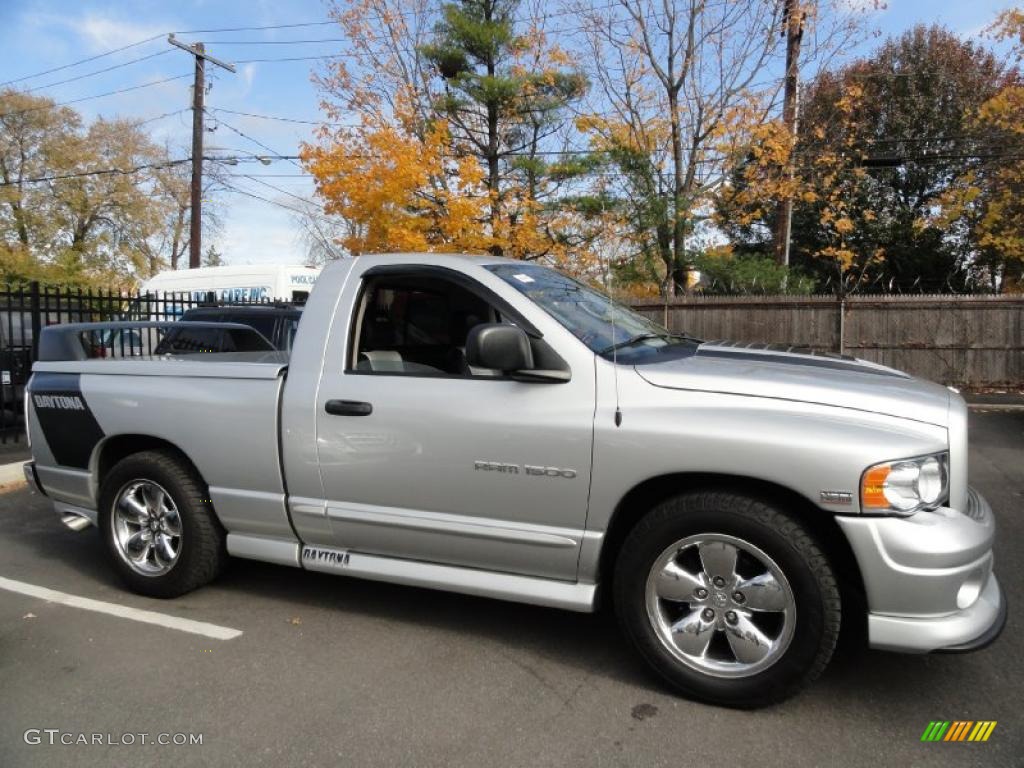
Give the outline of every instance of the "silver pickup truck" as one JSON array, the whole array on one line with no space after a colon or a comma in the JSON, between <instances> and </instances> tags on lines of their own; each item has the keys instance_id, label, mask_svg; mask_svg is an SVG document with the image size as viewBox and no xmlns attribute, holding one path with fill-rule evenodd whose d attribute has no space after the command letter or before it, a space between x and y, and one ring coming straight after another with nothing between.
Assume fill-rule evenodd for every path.
<instances>
[{"instance_id":1,"label":"silver pickup truck","mask_svg":"<svg viewBox=\"0 0 1024 768\"><path fill-rule=\"evenodd\" d=\"M702 700L745 708L780 700L822 673L844 628L879 649L910 652L971 650L991 643L1005 624L1006 608L993 568L994 519L990 506L968 485L967 410L961 397L948 388L855 358L691 338L671 333L576 281L543 266L485 257L402 254L337 261L323 271L304 311L290 354L271 352L86 360L68 352L81 325L47 328L27 391L27 416L33 456L25 475L72 527L98 526L112 562L129 587L148 596L175 597L215 579L232 555L307 569L583 611L610 602L637 651L677 690Z\"/></svg>"}]
</instances>

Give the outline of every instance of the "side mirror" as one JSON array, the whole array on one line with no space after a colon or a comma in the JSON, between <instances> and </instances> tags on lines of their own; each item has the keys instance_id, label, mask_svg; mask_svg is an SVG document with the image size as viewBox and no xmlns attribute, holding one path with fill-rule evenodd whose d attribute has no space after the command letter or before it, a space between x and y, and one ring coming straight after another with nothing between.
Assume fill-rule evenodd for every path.
<instances>
[{"instance_id":1,"label":"side mirror","mask_svg":"<svg viewBox=\"0 0 1024 768\"><path fill-rule=\"evenodd\" d=\"M529 340L525 332L518 327L506 324L481 324L473 327L468 334L465 351L467 363L471 366L496 370L506 373L533 369L533 356Z\"/></svg>"},{"instance_id":2,"label":"side mirror","mask_svg":"<svg viewBox=\"0 0 1024 768\"><path fill-rule=\"evenodd\" d=\"M539 370L534 367L533 351L527 334L521 329L515 326L504 324L482 324L472 327L467 337L465 353L467 362L470 366L499 371L517 381L541 383L564 383L571 380L571 375L568 369Z\"/></svg>"}]
</instances>

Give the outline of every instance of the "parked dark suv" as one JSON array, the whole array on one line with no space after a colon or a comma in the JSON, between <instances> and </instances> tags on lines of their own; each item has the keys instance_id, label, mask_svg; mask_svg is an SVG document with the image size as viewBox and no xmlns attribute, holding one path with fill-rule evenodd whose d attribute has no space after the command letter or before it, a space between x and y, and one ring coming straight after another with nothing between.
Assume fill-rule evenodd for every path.
<instances>
[{"instance_id":1,"label":"parked dark suv","mask_svg":"<svg viewBox=\"0 0 1024 768\"><path fill-rule=\"evenodd\" d=\"M253 328L272 343L277 350L290 351L292 343L302 312L301 308L290 304L274 304L276 305L228 306L219 306L199 307L187 310L181 317L180 321L225 322L244 324Z\"/></svg>"}]
</instances>

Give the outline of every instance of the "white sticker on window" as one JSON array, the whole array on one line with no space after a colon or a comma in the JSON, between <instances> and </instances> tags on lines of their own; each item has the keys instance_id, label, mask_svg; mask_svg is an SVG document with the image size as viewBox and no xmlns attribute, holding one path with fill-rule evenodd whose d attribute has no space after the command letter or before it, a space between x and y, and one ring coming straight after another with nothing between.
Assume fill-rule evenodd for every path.
<instances>
[{"instance_id":1,"label":"white sticker on window","mask_svg":"<svg viewBox=\"0 0 1024 768\"><path fill-rule=\"evenodd\" d=\"M535 282L533 278L525 274L516 274L512 276L517 280L523 283L530 283Z\"/></svg>"}]
</instances>

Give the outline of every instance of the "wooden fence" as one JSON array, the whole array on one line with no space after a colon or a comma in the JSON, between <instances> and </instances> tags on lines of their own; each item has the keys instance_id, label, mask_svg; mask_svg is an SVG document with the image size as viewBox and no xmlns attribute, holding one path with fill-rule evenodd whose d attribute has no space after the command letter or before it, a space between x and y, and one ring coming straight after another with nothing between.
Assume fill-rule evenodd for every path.
<instances>
[{"instance_id":1,"label":"wooden fence","mask_svg":"<svg viewBox=\"0 0 1024 768\"><path fill-rule=\"evenodd\" d=\"M780 296L686 297L665 302L645 300L632 303L635 309L674 330L687 332L702 339L724 339L781 343L827 351L836 351L897 368L920 377L949 384L972 387L1024 386L1024 296L952 295L925 295L917 296L854 296L841 301L829 296L797 297Z\"/></svg>"}]
</instances>

